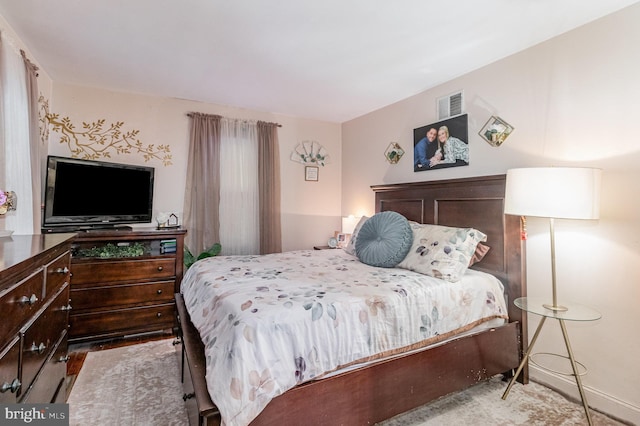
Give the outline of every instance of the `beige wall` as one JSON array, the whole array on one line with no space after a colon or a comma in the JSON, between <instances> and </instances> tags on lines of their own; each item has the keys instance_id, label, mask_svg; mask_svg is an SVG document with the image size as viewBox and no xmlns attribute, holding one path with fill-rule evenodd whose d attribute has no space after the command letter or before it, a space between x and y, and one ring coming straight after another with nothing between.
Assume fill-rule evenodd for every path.
<instances>
[{"instance_id":1,"label":"beige wall","mask_svg":"<svg viewBox=\"0 0 640 426\"><path fill-rule=\"evenodd\" d=\"M170 146L173 162L172 166L165 166L158 159L145 162L141 154L116 154L107 161L149 165L156 168L154 203L154 215L160 211L177 213L180 218L183 210L186 167L188 154L188 120L187 113L192 111L222 115L231 118L271 121L280 123L279 138L281 157L283 250L308 249L315 245L324 244L340 224L341 140L341 130L339 124L306 119L175 99L153 97L54 83L50 111L68 118L80 130L83 122L91 123L100 119L105 119L105 129L113 123L124 122L122 131L139 130L137 137L143 144L166 144ZM304 166L289 159L291 151L303 140L316 140L325 147L331 156L331 163L320 168L319 182L308 182L304 180ZM60 143L60 133L51 132L49 153L53 155L70 156L69 146Z\"/></svg>"},{"instance_id":2,"label":"beige wall","mask_svg":"<svg viewBox=\"0 0 640 426\"><path fill-rule=\"evenodd\" d=\"M590 371L583 379L592 406L640 424L640 367L637 361L640 345L639 323L640 279L640 221L640 142L637 128L640 115L640 58L637 45L640 40L640 4L617 13L410 98L343 124L343 160L342 213L372 213L374 198L369 186L375 184L430 180L505 173L510 167L572 165L603 168L603 193L600 220L596 222L556 221L559 299L593 306L603 313L603 318L595 322L568 324L573 350ZM470 166L413 173L413 129L436 121L436 98L464 89L469 126ZM550 297L550 258L547 220L530 218L527 253L529 296ZM516 128L501 148L493 148L476 134L491 115L499 115ZM545 326L537 346L538 351L563 353L563 341L557 325L553 321ZM533 367L532 376L577 396L575 384L569 379ZM396 165L387 164L382 155L390 141L397 141L409 153ZM531 335L540 318L531 314L529 320ZM566 364L561 363L558 367L567 372Z\"/></svg>"}]
</instances>

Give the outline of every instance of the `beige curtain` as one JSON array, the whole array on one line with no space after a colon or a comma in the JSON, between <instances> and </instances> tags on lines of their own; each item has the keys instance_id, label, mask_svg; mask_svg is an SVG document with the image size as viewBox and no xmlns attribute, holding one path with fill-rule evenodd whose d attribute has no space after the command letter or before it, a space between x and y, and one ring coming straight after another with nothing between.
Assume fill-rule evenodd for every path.
<instances>
[{"instance_id":1,"label":"beige curtain","mask_svg":"<svg viewBox=\"0 0 640 426\"><path fill-rule=\"evenodd\" d=\"M43 164L46 159L46 151L42 145L40 139L38 108L38 98L39 96L37 78L37 67L27 59L25 52L20 50L24 62L26 74L26 83L28 106L29 136L31 175L32 197L33 223L33 233L40 233L41 223L42 204L44 197L42 190L44 178L45 180Z\"/></svg>"},{"instance_id":2,"label":"beige curtain","mask_svg":"<svg viewBox=\"0 0 640 426\"><path fill-rule=\"evenodd\" d=\"M277 130L278 124L259 121L257 124L258 128L258 171L260 216L259 220L260 232L260 254L282 252L281 241L280 171L278 134Z\"/></svg>"},{"instance_id":3,"label":"beige curtain","mask_svg":"<svg viewBox=\"0 0 640 426\"><path fill-rule=\"evenodd\" d=\"M188 231L186 237L186 245L195 256L219 241L219 212L218 208L220 197L220 124L221 116L196 113L190 113L189 117L190 123L189 130L190 134L189 138L190 142L189 149L183 219L183 225Z\"/></svg>"}]
</instances>

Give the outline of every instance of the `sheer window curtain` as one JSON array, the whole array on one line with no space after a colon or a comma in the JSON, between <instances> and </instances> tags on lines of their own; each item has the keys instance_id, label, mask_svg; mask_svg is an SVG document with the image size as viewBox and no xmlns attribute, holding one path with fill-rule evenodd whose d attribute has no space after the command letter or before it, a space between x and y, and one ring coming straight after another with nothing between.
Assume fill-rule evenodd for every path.
<instances>
[{"instance_id":1,"label":"sheer window curtain","mask_svg":"<svg viewBox=\"0 0 640 426\"><path fill-rule=\"evenodd\" d=\"M256 123L239 120L223 118L221 122L220 169L220 241L222 248L222 253L226 255L251 254L258 254L260 250L258 179L258 143Z\"/></svg>"},{"instance_id":2,"label":"sheer window curtain","mask_svg":"<svg viewBox=\"0 0 640 426\"><path fill-rule=\"evenodd\" d=\"M35 88L29 87L33 82L27 65L16 48L0 34L0 102L2 110L0 116L0 125L3 149L2 162L3 176L0 182L4 189L14 191L17 195L17 211L4 215L4 228L12 230L17 234L31 234L39 232L40 202L40 170L38 166L32 167L32 148L31 144L32 136L37 142L38 132L32 135L32 128L31 119L35 120L34 126L37 130L37 98L35 107L36 117L31 116L30 94L34 89L37 94L37 82ZM35 73L35 66L30 69ZM33 173L37 176L34 182Z\"/></svg>"},{"instance_id":3,"label":"sheer window curtain","mask_svg":"<svg viewBox=\"0 0 640 426\"><path fill-rule=\"evenodd\" d=\"M281 252L280 200L280 175L277 130L278 125L274 123L244 121L197 113L190 113L190 143L183 223L188 230L187 245L195 255L216 242L221 242L223 254L248 254ZM210 131L202 130L208 128L214 129Z\"/></svg>"}]
</instances>

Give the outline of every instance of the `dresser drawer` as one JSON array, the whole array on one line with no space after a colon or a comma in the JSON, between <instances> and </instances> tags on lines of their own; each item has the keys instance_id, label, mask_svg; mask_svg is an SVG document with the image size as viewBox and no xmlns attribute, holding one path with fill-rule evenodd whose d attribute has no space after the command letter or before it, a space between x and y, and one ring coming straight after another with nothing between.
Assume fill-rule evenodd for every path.
<instances>
[{"instance_id":1,"label":"dresser drawer","mask_svg":"<svg viewBox=\"0 0 640 426\"><path fill-rule=\"evenodd\" d=\"M70 337L74 339L91 336L99 336L106 337L110 335L133 334L143 332L173 328L175 324L175 303L170 303L154 306L138 307L76 314L70 315Z\"/></svg>"},{"instance_id":2,"label":"dresser drawer","mask_svg":"<svg viewBox=\"0 0 640 426\"><path fill-rule=\"evenodd\" d=\"M66 373L67 349L68 347L66 330L64 330L56 345L53 354L49 357L37 376L37 379L29 388L25 389L21 402L40 403L48 403L55 402L61 391L64 396L62 402L66 396L66 387L65 383Z\"/></svg>"},{"instance_id":3,"label":"dresser drawer","mask_svg":"<svg viewBox=\"0 0 640 426\"><path fill-rule=\"evenodd\" d=\"M0 293L0 312L2 312L2 319L0 322L0 338L12 335L35 313L43 306L43 269L38 269L35 273L29 276L15 285L8 289L7 293Z\"/></svg>"},{"instance_id":4,"label":"dresser drawer","mask_svg":"<svg viewBox=\"0 0 640 426\"><path fill-rule=\"evenodd\" d=\"M72 305L75 312L86 309L101 307L111 307L129 305L147 305L165 303L173 300L175 281L162 281L160 282L154 282L131 284L124 285L86 288L75 288L71 290L70 296Z\"/></svg>"},{"instance_id":5,"label":"dresser drawer","mask_svg":"<svg viewBox=\"0 0 640 426\"><path fill-rule=\"evenodd\" d=\"M68 304L68 285L63 287L52 302L23 332L22 347L22 380L24 388L30 386L41 367L50 354L66 327L68 318L68 311L64 309Z\"/></svg>"},{"instance_id":6,"label":"dresser drawer","mask_svg":"<svg viewBox=\"0 0 640 426\"><path fill-rule=\"evenodd\" d=\"M15 336L5 348L0 351L0 404L17 403L17 396L21 390L21 385L19 380L18 369L19 351L20 347L19 343L20 341L18 336Z\"/></svg>"},{"instance_id":7,"label":"dresser drawer","mask_svg":"<svg viewBox=\"0 0 640 426\"><path fill-rule=\"evenodd\" d=\"M45 283L44 287L45 291L45 298L53 294L66 282L68 283L70 279L70 272L69 268L70 264L70 252L65 253L48 264L45 269Z\"/></svg>"},{"instance_id":8,"label":"dresser drawer","mask_svg":"<svg viewBox=\"0 0 640 426\"><path fill-rule=\"evenodd\" d=\"M72 276L71 281L74 286L81 284L102 283L118 281L127 281L132 282L140 280L155 280L174 277L176 270L176 258L158 258L154 259L128 260L106 261L94 261L88 262L80 261L72 263Z\"/></svg>"}]
</instances>

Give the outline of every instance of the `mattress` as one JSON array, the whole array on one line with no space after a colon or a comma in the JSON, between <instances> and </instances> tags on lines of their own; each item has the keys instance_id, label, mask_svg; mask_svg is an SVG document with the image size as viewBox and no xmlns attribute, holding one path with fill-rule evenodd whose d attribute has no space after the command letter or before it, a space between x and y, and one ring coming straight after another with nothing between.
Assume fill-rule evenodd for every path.
<instances>
[{"instance_id":1,"label":"mattress","mask_svg":"<svg viewBox=\"0 0 640 426\"><path fill-rule=\"evenodd\" d=\"M198 261L186 272L181 285L186 307L205 347L207 387L225 425L246 425L260 413L270 400L301 383L318 379L345 368L415 350L437 343L490 321L508 319L501 281L488 274L469 269L461 281L453 283L399 268L377 268L360 263L357 258L338 249L299 251L259 256L219 256Z\"/></svg>"}]
</instances>

